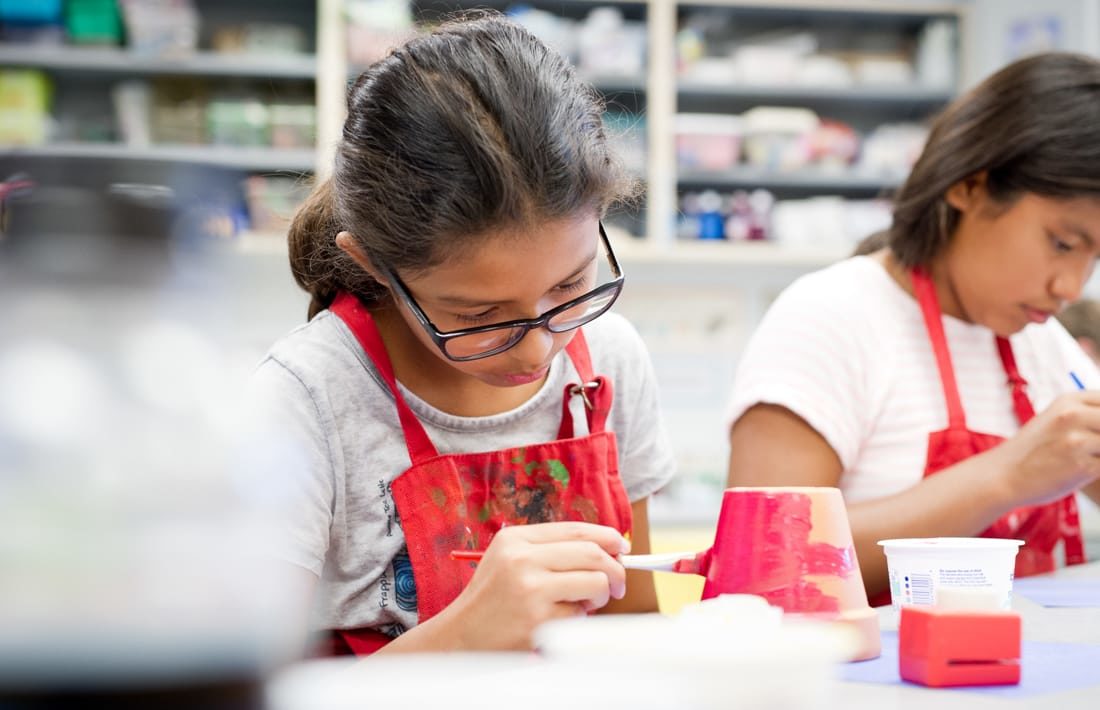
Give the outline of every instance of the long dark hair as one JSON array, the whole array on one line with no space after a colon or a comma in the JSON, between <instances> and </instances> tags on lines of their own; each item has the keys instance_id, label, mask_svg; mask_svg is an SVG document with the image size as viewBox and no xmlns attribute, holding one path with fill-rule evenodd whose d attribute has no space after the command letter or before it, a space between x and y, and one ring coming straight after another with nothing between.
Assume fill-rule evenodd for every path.
<instances>
[{"instance_id":1,"label":"long dark hair","mask_svg":"<svg viewBox=\"0 0 1100 710\"><path fill-rule=\"evenodd\" d=\"M1054 198L1100 196L1100 61L1084 55L1068 53L1045 53L1022 59L998 71L948 106L935 120L925 146L910 175L896 195L889 244L898 261L905 266L927 265L946 246L957 226L959 214L944 198L951 185L986 171L988 193L997 202L1006 206L1026 192Z\"/></svg>"},{"instance_id":2,"label":"long dark hair","mask_svg":"<svg viewBox=\"0 0 1100 710\"><path fill-rule=\"evenodd\" d=\"M317 186L290 226L290 266L297 282L312 295L309 318L330 304L338 290L348 290L368 302L380 298L386 291L334 244L335 235L348 230L371 260L398 271L430 268L490 230L506 226L532 226L543 220L571 217L589 210L602 214L614 201L634 195L636 181L627 175L609 145L602 122L603 102L591 87L578 79L566 61L522 28L493 13L479 13L448 22L431 33L409 41L360 75L349 92L348 112L331 179Z\"/></svg>"}]
</instances>

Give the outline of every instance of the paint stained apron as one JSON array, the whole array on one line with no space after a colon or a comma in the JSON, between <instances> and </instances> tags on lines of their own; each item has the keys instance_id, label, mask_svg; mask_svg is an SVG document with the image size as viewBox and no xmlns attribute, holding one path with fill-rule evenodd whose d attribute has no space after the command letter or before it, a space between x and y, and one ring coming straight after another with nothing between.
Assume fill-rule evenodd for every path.
<instances>
[{"instance_id":1,"label":"paint stained apron","mask_svg":"<svg viewBox=\"0 0 1100 710\"><path fill-rule=\"evenodd\" d=\"M911 271L913 286L936 359L948 412L948 425L946 429L930 434L924 476L928 476L974 455L991 449L1002 441L1004 437L968 430L943 326L941 310L932 280L922 269ZM1071 493L1063 498L1046 504L1017 508L998 519L979 535L994 538L1021 539L1024 543L1016 558L1015 575L1021 577L1050 572L1055 569L1054 549L1059 541L1063 541L1066 564L1077 564L1086 562L1075 496ZM1026 382L1019 373L1010 343L1006 338L996 337L998 353L1011 390L1014 414L1021 426L1034 416L1034 409L1026 391ZM888 591L871 601L874 606L891 603Z\"/></svg>"},{"instance_id":2,"label":"paint stained apron","mask_svg":"<svg viewBox=\"0 0 1100 710\"><path fill-rule=\"evenodd\" d=\"M329 308L348 325L393 395L412 466L391 483L392 494L406 542L415 590L404 590L415 598L419 623L426 621L450 604L467 585L476 567L469 561L452 561L451 550L483 550L502 526L559 521L582 521L610 526L629 536L632 524L631 507L619 475L616 435L604 428L613 398L611 383L602 376L593 376L591 361L582 330L578 330L566 349L582 382L565 386L557 440L497 451L440 455L399 391L391 363L378 330L367 309L355 297L342 293ZM336 630L333 652L372 653L391 639L374 629ZM576 438L569 405L572 397L583 398L589 434Z\"/></svg>"}]
</instances>

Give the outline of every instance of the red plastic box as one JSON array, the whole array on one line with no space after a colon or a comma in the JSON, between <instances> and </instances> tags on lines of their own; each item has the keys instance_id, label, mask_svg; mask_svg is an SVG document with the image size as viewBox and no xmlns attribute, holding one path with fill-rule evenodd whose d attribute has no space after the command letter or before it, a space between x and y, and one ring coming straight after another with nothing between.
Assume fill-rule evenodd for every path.
<instances>
[{"instance_id":1,"label":"red plastic box","mask_svg":"<svg viewBox=\"0 0 1100 710\"><path fill-rule=\"evenodd\" d=\"M1020 683L1021 619L1017 611L941 610L934 607L905 606L901 610L899 632L899 671L903 680L934 687L973 685L1008 685Z\"/></svg>"}]
</instances>

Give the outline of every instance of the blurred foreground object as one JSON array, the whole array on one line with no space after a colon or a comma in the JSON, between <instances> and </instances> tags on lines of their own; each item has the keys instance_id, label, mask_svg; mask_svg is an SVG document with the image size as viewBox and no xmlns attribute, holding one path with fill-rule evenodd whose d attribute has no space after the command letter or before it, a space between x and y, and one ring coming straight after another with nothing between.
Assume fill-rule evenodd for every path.
<instances>
[{"instance_id":1,"label":"blurred foreground object","mask_svg":"<svg viewBox=\"0 0 1100 710\"><path fill-rule=\"evenodd\" d=\"M4 183L0 243L0 575L0 707L261 707L259 686L267 671L293 655L286 585L273 574L272 481L254 480L239 461L252 455L239 447L240 391L250 363L235 363L226 345L230 327L220 315L233 292L219 264L226 253L201 209L201 190L218 190L220 177L206 168L131 164L124 169L97 161L23 161L19 177Z\"/></svg>"}]
</instances>

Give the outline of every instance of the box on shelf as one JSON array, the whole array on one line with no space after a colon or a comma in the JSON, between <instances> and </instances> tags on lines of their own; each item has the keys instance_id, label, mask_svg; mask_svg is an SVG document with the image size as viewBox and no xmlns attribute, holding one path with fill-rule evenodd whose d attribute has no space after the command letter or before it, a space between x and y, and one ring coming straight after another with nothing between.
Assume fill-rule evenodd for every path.
<instances>
[{"instance_id":1,"label":"box on shelf","mask_svg":"<svg viewBox=\"0 0 1100 710\"><path fill-rule=\"evenodd\" d=\"M803 108L761 106L749 110L742 115L744 135L744 148L746 160L752 166L769 170L796 170L805 166L812 160L810 138L820 124L820 119L813 111Z\"/></svg>"},{"instance_id":2,"label":"box on shelf","mask_svg":"<svg viewBox=\"0 0 1100 710\"><path fill-rule=\"evenodd\" d=\"M347 59L352 66L364 66L372 64L385 56L389 51L416 33L410 0L345 0Z\"/></svg>"},{"instance_id":3,"label":"box on shelf","mask_svg":"<svg viewBox=\"0 0 1100 710\"><path fill-rule=\"evenodd\" d=\"M50 111L52 84L46 73L35 70L0 70L0 145L36 145L45 143L49 137Z\"/></svg>"},{"instance_id":4,"label":"box on shelf","mask_svg":"<svg viewBox=\"0 0 1100 710\"><path fill-rule=\"evenodd\" d=\"M60 22L62 17L62 0L0 0L0 22L28 25L39 24L56 24Z\"/></svg>"},{"instance_id":5,"label":"box on shelf","mask_svg":"<svg viewBox=\"0 0 1100 710\"><path fill-rule=\"evenodd\" d=\"M65 7L65 22L67 35L71 43L83 45L99 45L116 46L122 43L122 26L117 2L113 0L67 0Z\"/></svg>"},{"instance_id":6,"label":"box on shelf","mask_svg":"<svg viewBox=\"0 0 1100 710\"><path fill-rule=\"evenodd\" d=\"M205 122L205 106L206 84L193 79L166 79L154 82L153 95L151 135L153 142L167 144L199 145L206 143Z\"/></svg>"},{"instance_id":7,"label":"box on shelf","mask_svg":"<svg viewBox=\"0 0 1100 710\"><path fill-rule=\"evenodd\" d=\"M313 104L303 103L274 103L269 106L270 143L273 148L288 149L312 148L315 144L317 128L316 123L316 108Z\"/></svg>"},{"instance_id":8,"label":"box on shelf","mask_svg":"<svg viewBox=\"0 0 1100 710\"><path fill-rule=\"evenodd\" d=\"M262 101L252 98L218 98L210 101L206 108L206 124L208 141L212 144L219 145L254 147L265 147L271 145L270 118L268 107Z\"/></svg>"},{"instance_id":9,"label":"box on shelf","mask_svg":"<svg viewBox=\"0 0 1100 710\"><path fill-rule=\"evenodd\" d=\"M739 162L740 156L743 126L739 116L716 114L694 114L684 113L677 115L675 120L677 163L680 169L712 171L728 170Z\"/></svg>"},{"instance_id":10,"label":"box on shelf","mask_svg":"<svg viewBox=\"0 0 1100 710\"><path fill-rule=\"evenodd\" d=\"M128 46L136 52L157 55L179 55L193 53L198 46L199 26L199 16L191 0L118 0L121 6Z\"/></svg>"}]
</instances>

